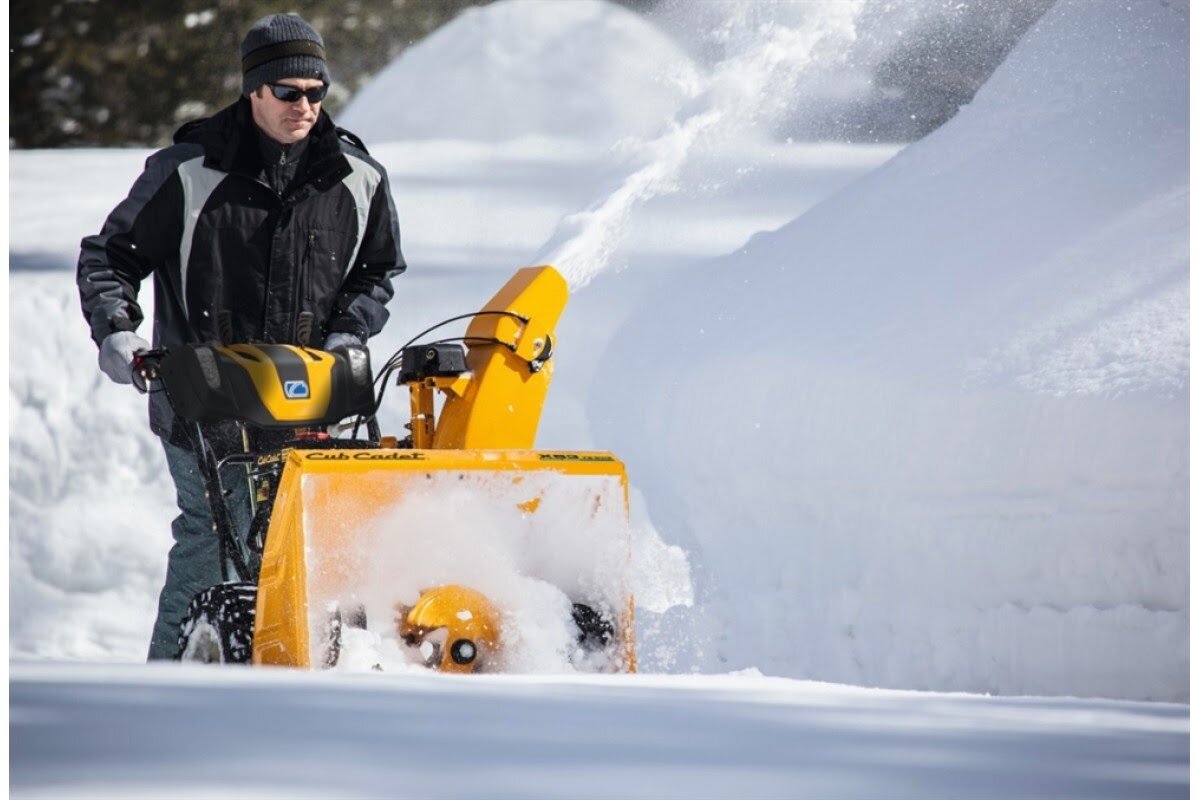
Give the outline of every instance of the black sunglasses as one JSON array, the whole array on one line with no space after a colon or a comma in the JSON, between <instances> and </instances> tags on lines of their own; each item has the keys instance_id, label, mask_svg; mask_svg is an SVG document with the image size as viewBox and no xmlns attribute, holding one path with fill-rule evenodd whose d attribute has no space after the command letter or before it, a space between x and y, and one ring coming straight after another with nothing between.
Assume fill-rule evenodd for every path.
<instances>
[{"instance_id":1,"label":"black sunglasses","mask_svg":"<svg viewBox=\"0 0 1200 800\"><path fill-rule=\"evenodd\" d=\"M329 86L326 84L305 90L299 89L291 86L273 83L266 83L275 98L286 103L294 103L299 101L302 97L306 97L310 104L314 105L321 102L327 94Z\"/></svg>"}]
</instances>

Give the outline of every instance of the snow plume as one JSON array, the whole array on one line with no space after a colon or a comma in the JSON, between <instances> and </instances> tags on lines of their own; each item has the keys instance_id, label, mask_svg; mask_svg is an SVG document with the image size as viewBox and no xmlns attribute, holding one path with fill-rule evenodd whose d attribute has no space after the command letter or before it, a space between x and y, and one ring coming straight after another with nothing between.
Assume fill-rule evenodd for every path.
<instances>
[{"instance_id":1,"label":"snow plume","mask_svg":"<svg viewBox=\"0 0 1200 800\"><path fill-rule=\"evenodd\" d=\"M342 608L360 605L365 609L369 636L355 643L371 653L355 652L353 667L371 659L387 668L420 660L396 642L396 603L412 606L424 590L447 584L465 585L488 596L502 616L502 670L516 672L572 672L586 660L576 649L571 603L584 603L615 622L623 609L631 544L620 481L610 477L488 473L465 475L435 472L409 480L404 475L374 480L380 497L356 514L340 507L336 520L321 512L318 500L306 500L311 627L320 630L333 603ZM314 499L333 485L326 476L307 476L305 494Z\"/></svg>"},{"instance_id":2,"label":"snow plume","mask_svg":"<svg viewBox=\"0 0 1200 800\"><path fill-rule=\"evenodd\" d=\"M839 59L856 34L856 24L864 5L859 1L807 8L793 20L764 17L762 4L742 2L730 5L731 14L715 34L724 42L726 55L706 76L697 78L689 99L656 138L641 142L626 140L617 149L629 154L632 167L606 191L601 192L586 209L563 217L551 237L541 248L534 262L554 264L567 278L573 290L585 286L607 267L614 251L622 244L632 211L654 197L679 190L679 177L690 156L699 149L714 148L765 129L790 108L790 99L801 76L815 64Z\"/></svg>"}]
</instances>

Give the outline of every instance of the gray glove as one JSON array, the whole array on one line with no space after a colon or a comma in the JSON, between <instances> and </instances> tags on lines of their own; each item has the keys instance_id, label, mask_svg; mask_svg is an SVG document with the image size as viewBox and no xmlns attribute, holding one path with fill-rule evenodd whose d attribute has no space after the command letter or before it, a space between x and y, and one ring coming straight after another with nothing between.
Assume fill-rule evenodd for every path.
<instances>
[{"instance_id":1,"label":"gray glove","mask_svg":"<svg viewBox=\"0 0 1200 800\"><path fill-rule=\"evenodd\" d=\"M322 350L329 351L337 347L355 347L360 348L365 347L365 343L357 336L353 334L344 332L336 332L329 334L325 341Z\"/></svg>"},{"instance_id":2,"label":"gray glove","mask_svg":"<svg viewBox=\"0 0 1200 800\"><path fill-rule=\"evenodd\" d=\"M151 349L151 345L135 333L127 331L118 331L107 336L101 343L99 354L99 367L116 384L132 384L132 372L134 355L139 352Z\"/></svg>"}]
</instances>

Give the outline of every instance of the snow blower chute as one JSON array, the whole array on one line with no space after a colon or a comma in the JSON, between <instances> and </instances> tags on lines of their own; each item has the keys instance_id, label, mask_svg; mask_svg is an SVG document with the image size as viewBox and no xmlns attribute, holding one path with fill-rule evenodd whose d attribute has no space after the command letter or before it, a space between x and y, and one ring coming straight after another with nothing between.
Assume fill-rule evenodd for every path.
<instances>
[{"instance_id":1,"label":"snow blower chute","mask_svg":"<svg viewBox=\"0 0 1200 800\"><path fill-rule=\"evenodd\" d=\"M578 669L632 672L636 667L626 480L623 464L610 453L532 450L553 367L554 328L568 297L566 282L552 266L520 269L482 310L446 321L472 318L465 336L402 347L372 375L366 349L340 348L328 352L297 346L251 344L193 345L146 353L137 362L143 381L163 387L177 414L188 422L208 488L227 581L196 597L181 627L180 658L317 668L337 664L353 627L394 638L410 661L449 671L520 669L521 626L536 616L561 622L562 640L555 645ZM222 471L233 465L245 468L255 506L248 538L235 534ZM375 416L391 377L408 388L411 416L406 436L381 436ZM220 455L209 442L213 424L241 428L243 442L272 441L276 444Z\"/></svg>"}]
</instances>

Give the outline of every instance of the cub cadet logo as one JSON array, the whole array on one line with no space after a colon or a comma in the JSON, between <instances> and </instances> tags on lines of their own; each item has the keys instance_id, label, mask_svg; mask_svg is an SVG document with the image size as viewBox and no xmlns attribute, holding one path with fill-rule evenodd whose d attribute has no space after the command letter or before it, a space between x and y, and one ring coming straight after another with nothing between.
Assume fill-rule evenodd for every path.
<instances>
[{"instance_id":1,"label":"cub cadet logo","mask_svg":"<svg viewBox=\"0 0 1200 800\"><path fill-rule=\"evenodd\" d=\"M308 383L304 380L290 380L284 382L284 395L289 399L306 399L310 396Z\"/></svg>"},{"instance_id":2,"label":"cub cadet logo","mask_svg":"<svg viewBox=\"0 0 1200 800\"><path fill-rule=\"evenodd\" d=\"M424 454L415 452L409 453L399 452L357 451L352 454L342 451L334 452L313 452L306 455L307 460L360 460L383 461L411 461L424 460Z\"/></svg>"},{"instance_id":3,"label":"cub cadet logo","mask_svg":"<svg viewBox=\"0 0 1200 800\"><path fill-rule=\"evenodd\" d=\"M573 453L543 453L539 455L539 460L544 461L567 461L590 462L612 462L616 460L611 456Z\"/></svg>"}]
</instances>

